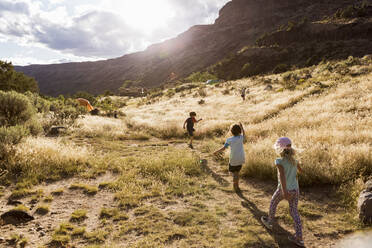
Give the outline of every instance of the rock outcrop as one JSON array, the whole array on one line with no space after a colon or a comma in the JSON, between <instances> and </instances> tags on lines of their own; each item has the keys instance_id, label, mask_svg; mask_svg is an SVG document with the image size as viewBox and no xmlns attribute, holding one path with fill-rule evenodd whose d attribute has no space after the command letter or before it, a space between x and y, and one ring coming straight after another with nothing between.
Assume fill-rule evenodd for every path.
<instances>
[{"instance_id":1,"label":"rock outcrop","mask_svg":"<svg viewBox=\"0 0 372 248\"><path fill-rule=\"evenodd\" d=\"M23 211L19 210L10 210L10 211L3 213L0 217L4 224L9 224L16 225L29 222L30 221L34 220L34 217Z\"/></svg>"},{"instance_id":2,"label":"rock outcrop","mask_svg":"<svg viewBox=\"0 0 372 248\"><path fill-rule=\"evenodd\" d=\"M372 180L369 180L366 184L366 188L362 191L359 197L358 203L359 217L362 222L366 224L372 224Z\"/></svg>"}]
</instances>

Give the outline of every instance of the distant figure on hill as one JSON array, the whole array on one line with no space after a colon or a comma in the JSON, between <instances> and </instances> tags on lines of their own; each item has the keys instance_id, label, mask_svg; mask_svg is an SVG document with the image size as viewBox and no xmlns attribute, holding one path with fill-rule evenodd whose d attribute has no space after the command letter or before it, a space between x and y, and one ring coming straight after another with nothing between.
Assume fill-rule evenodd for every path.
<instances>
[{"instance_id":1,"label":"distant figure on hill","mask_svg":"<svg viewBox=\"0 0 372 248\"><path fill-rule=\"evenodd\" d=\"M233 175L233 186L236 192L240 192L239 183L239 173L242 167L245 162L245 154L243 144L245 141L245 132L242 124L240 123L232 126L230 131L234 135L227 139L223 147L212 154L217 155L223 152L226 148L230 147L231 151L230 150L229 166L229 170Z\"/></svg>"},{"instance_id":2,"label":"distant figure on hill","mask_svg":"<svg viewBox=\"0 0 372 248\"><path fill-rule=\"evenodd\" d=\"M300 173L302 170L298 161L294 159L295 151L292 146L292 143L290 139L286 137L283 137L278 139L274 145L276 151L280 157L275 160L275 164L277 168L278 176L278 185L277 189L272 197L268 217L264 216L261 217L261 220L266 227L270 230L272 229L272 225L274 221L277 207L281 200L286 199L289 203L291 217L292 217L294 221L295 233L295 237L289 236L288 238L290 241L301 247L305 247L304 242L302 236L302 226L300 217L298 211L299 190L299 186L297 176L297 169Z\"/></svg>"},{"instance_id":3,"label":"distant figure on hill","mask_svg":"<svg viewBox=\"0 0 372 248\"><path fill-rule=\"evenodd\" d=\"M194 131L195 131L194 127L194 123L196 123L202 120L203 119L196 120L196 113L194 112L190 112L190 117L186 119L183 125L184 130L186 127L189 136L190 138L189 146L192 150L193 148L193 144L192 146Z\"/></svg>"},{"instance_id":4,"label":"distant figure on hill","mask_svg":"<svg viewBox=\"0 0 372 248\"><path fill-rule=\"evenodd\" d=\"M246 91L246 87L243 87L241 91L241 96L243 100L244 101L245 101Z\"/></svg>"}]
</instances>

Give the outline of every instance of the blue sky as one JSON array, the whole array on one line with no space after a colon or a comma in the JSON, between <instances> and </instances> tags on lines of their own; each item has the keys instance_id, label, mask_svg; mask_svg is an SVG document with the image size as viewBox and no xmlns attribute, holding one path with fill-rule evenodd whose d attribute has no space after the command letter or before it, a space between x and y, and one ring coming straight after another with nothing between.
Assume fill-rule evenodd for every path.
<instances>
[{"instance_id":1,"label":"blue sky","mask_svg":"<svg viewBox=\"0 0 372 248\"><path fill-rule=\"evenodd\" d=\"M0 0L0 60L10 61L16 65L59 63L75 61L90 61L117 57L130 53L143 50L151 44L156 43L175 36L185 31L190 27L197 24L211 24L218 16L218 10L230 0Z\"/></svg>"}]
</instances>

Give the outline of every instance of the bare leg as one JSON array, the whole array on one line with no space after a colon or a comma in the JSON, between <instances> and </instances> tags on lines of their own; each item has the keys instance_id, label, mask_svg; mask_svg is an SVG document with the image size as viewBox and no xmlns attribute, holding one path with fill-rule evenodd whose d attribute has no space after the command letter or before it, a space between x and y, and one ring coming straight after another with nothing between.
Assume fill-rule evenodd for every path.
<instances>
[{"instance_id":1,"label":"bare leg","mask_svg":"<svg viewBox=\"0 0 372 248\"><path fill-rule=\"evenodd\" d=\"M233 185L235 190L238 190L239 188L239 172L233 172Z\"/></svg>"}]
</instances>

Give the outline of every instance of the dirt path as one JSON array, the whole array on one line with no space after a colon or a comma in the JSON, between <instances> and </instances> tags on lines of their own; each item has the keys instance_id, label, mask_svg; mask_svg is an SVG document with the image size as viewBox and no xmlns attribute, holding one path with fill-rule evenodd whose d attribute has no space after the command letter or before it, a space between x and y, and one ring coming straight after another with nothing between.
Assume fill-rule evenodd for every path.
<instances>
[{"instance_id":1,"label":"dirt path","mask_svg":"<svg viewBox=\"0 0 372 248\"><path fill-rule=\"evenodd\" d=\"M288 213L287 203L282 202L278 209L278 222L273 231L266 230L260 222L261 215L266 215L272 194L275 190L275 182L265 182L249 179L241 179L241 193L237 194L232 189L232 179L227 170L227 166L214 160L210 154L201 152L197 149L202 141L196 141L196 150L189 150L185 144L179 141L166 142L157 140L142 142L127 141L118 143L117 148L110 150L98 141L87 139L78 139L77 143L81 145L89 145L95 150L109 152L120 152L124 156L140 155L147 149L154 149L165 150L171 148L190 151L207 162L202 166L208 177L201 183L201 187L207 187L208 191L206 195L187 198L173 199L165 202L161 199L148 200L147 205L155 207L161 212L165 219L169 219L172 212L186 211L192 206L198 206L199 211L216 210L219 225L211 228L210 232L216 232L216 239L212 241L195 240L196 243L213 242L215 247L277 247L288 248L295 247L286 239L293 231L292 221ZM14 233L21 234L28 238L28 247L36 247L42 244L48 244L55 229L62 223L68 223L72 212L78 209L84 209L88 210L84 224L87 232L98 230L104 226L98 217L102 207L111 208L117 207L114 197L114 193L106 190L99 190L96 194L91 196L84 194L82 190L70 190L70 186L75 183L90 185L95 187L104 182L112 182L116 180L112 174L106 174L93 179L79 179L75 178L49 184L41 185L34 189L42 189L44 198L63 188L62 195L54 195L50 204L50 212L44 216L34 213L38 203L33 203L32 197L26 197L20 200L25 206L30 207L30 212L34 215L35 220L18 226L6 225L0 226L0 236L4 239ZM345 223L344 216L345 210L338 205L333 193L328 189L303 189L301 193L300 206L300 212L304 225L304 237L307 247L319 248L326 247L333 247L338 239L352 231L352 227ZM114 241L112 235L105 241L106 245L113 243L120 247L136 247L136 241L147 236L128 235L120 236ZM7 203L11 188L0 198L0 211L4 212L12 208ZM182 239L174 238L164 247L188 247L183 245ZM134 209L127 213L129 217L130 223L136 223L139 217ZM74 242L75 247L85 247L87 243L83 240L78 240ZM112 233L124 227L112 225ZM0 247L8 247L7 243L0 238ZM39 203L44 202L40 198Z\"/></svg>"},{"instance_id":2,"label":"dirt path","mask_svg":"<svg viewBox=\"0 0 372 248\"><path fill-rule=\"evenodd\" d=\"M300 213L304 226L303 230L306 247L320 248L323 247L334 247L338 240L347 234L353 231L342 224L345 211L337 204L337 200L331 188L314 188L312 189L301 189L301 194L299 206ZM276 182L265 183L254 179L241 179L240 182L241 193L236 193L232 191L232 176L228 174L226 166L215 161L211 154L201 152L196 149L194 151L201 159L206 161L205 169L221 186L225 186L228 190L213 191L216 199L223 199L223 201L218 203L225 205L233 204L238 207L239 205L243 208L247 210L247 218L255 218L256 224L261 225L260 219L262 215L267 215L268 210L272 194L276 189ZM293 222L285 212L289 212L287 202L283 201L279 205L277 214L278 222L273 231L265 230L275 242L278 247L297 247L289 242L287 237L294 232ZM187 149L185 145L177 144L179 148ZM262 247L271 247L269 244L262 243ZM283 215L287 216L283 221Z\"/></svg>"},{"instance_id":3,"label":"dirt path","mask_svg":"<svg viewBox=\"0 0 372 248\"><path fill-rule=\"evenodd\" d=\"M88 209L86 221L87 231L95 230L99 222L98 220L101 207L108 207L116 206L113 197L113 193L105 190L100 190L93 196L85 195L82 190L69 189L72 184L83 184L97 187L102 182L106 182L116 180L112 175L107 174L94 179L78 179L74 178L49 184L41 184L33 190L42 190L43 194L39 200L32 197L26 197L19 200L22 204L30 209L30 214L36 218L33 221L15 226L11 225L0 225L0 236L4 241L0 243L0 247L10 247L5 241L8 236L12 234L22 235L28 239L28 247L37 247L41 244L47 244L54 230L62 223L67 223L73 211L79 209ZM0 198L0 212L3 213L14 208L14 206L8 204L8 198L11 193L8 189L5 195ZM44 215L35 213L38 204L49 205L50 212ZM46 196L53 197L53 200L49 203L43 202Z\"/></svg>"}]
</instances>

